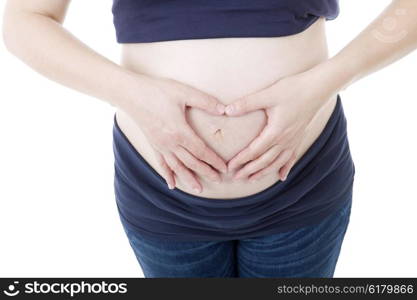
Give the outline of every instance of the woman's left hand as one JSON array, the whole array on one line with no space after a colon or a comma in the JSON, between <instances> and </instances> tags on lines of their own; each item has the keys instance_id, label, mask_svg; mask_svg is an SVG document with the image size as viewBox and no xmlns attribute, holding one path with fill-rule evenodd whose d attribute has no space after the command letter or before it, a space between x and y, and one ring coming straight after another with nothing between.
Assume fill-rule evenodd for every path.
<instances>
[{"instance_id":1,"label":"woman's left hand","mask_svg":"<svg viewBox=\"0 0 417 300\"><path fill-rule=\"evenodd\" d=\"M258 179L269 173L276 173L280 180L285 180L297 158L297 151L307 132L306 130L314 117L320 109L333 95L337 94L337 89L331 87L320 65L304 72L286 77L259 91L242 97L227 106L225 113L229 116L239 116L258 109L264 109L267 116L267 124L258 136L251 143L232 158L228 163L228 170L235 170L241 167L232 178L239 179L247 177L250 181Z\"/></svg>"}]
</instances>

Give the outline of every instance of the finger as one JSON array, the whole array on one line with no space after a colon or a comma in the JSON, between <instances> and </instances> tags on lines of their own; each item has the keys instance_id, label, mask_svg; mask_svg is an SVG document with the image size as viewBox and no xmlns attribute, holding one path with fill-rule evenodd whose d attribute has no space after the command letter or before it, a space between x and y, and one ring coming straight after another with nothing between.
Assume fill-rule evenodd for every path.
<instances>
[{"instance_id":1,"label":"finger","mask_svg":"<svg viewBox=\"0 0 417 300\"><path fill-rule=\"evenodd\" d=\"M197 90L197 92L192 96L186 99L185 101L185 105L201 109L209 113L216 115L223 115L225 110L225 105L222 103L215 97L205 93Z\"/></svg>"},{"instance_id":2,"label":"finger","mask_svg":"<svg viewBox=\"0 0 417 300\"><path fill-rule=\"evenodd\" d=\"M251 181L258 180L262 177L270 173L274 173L282 167L291 157L292 151L289 149L283 150L273 163L269 166L263 169L252 175L248 178L250 182Z\"/></svg>"},{"instance_id":3,"label":"finger","mask_svg":"<svg viewBox=\"0 0 417 300\"><path fill-rule=\"evenodd\" d=\"M162 169L162 176L165 180L167 184L169 189L174 189L175 185L175 180L174 175L172 171L166 162L163 156L158 152L156 152L156 157L158 162Z\"/></svg>"},{"instance_id":4,"label":"finger","mask_svg":"<svg viewBox=\"0 0 417 300\"><path fill-rule=\"evenodd\" d=\"M266 125L262 132L245 148L232 158L227 164L228 170L233 170L251 160L254 160L262 154L266 152L273 144L275 139L275 135L273 131L270 126L271 125Z\"/></svg>"},{"instance_id":5,"label":"finger","mask_svg":"<svg viewBox=\"0 0 417 300\"><path fill-rule=\"evenodd\" d=\"M275 101L273 99L277 97L271 93L270 89L265 88L260 91L255 92L244 96L237 99L225 107L225 114L229 116L239 116L255 110L261 109L265 109L273 106Z\"/></svg>"},{"instance_id":6,"label":"finger","mask_svg":"<svg viewBox=\"0 0 417 300\"><path fill-rule=\"evenodd\" d=\"M172 152L168 152L170 153L165 154L165 159L170 168L172 169L177 176L191 188L195 191L199 193L203 190L199 182L193 173L186 167L184 165Z\"/></svg>"},{"instance_id":7,"label":"finger","mask_svg":"<svg viewBox=\"0 0 417 300\"><path fill-rule=\"evenodd\" d=\"M228 172L226 164L211 148L207 146L201 138L190 128L186 133L180 144L182 146L194 155L198 159L203 161L207 163L214 168L224 173Z\"/></svg>"},{"instance_id":8,"label":"finger","mask_svg":"<svg viewBox=\"0 0 417 300\"><path fill-rule=\"evenodd\" d=\"M286 180L288 175L290 171L293 167L295 163L296 159L296 155L294 154L293 154L290 160L280 169L279 174L280 177L282 181L284 181Z\"/></svg>"},{"instance_id":9,"label":"finger","mask_svg":"<svg viewBox=\"0 0 417 300\"><path fill-rule=\"evenodd\" d=\"M213 170L210 166L196 158L185 149L181 146L179 146L175 152L175 154L182 162L182 163L190 169L201 175L210 179L211 181L220 183L221 182L221 178L217 172Z\"/></svg>"},{"instance_id":10,"label":"finger","mask_svg":"<svg viewBox=\"0 0 417 300\"><path fill-rule=\"evenodd\" d=\"M233 176L233 179L240 179L248 176L270 165L280 153L280 147L279 148L278 145L272 147L258 158L248 163Z\"/></svg>"}]
</instances>

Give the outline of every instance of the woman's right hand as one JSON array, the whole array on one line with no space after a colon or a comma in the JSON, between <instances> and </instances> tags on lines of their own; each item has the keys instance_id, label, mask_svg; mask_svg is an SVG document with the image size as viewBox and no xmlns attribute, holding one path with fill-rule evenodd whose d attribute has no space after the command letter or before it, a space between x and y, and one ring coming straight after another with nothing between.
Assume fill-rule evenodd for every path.
<instances>
[{"instance_id":1,"label":"woman's right hand","mask_svg":"<svg viewBox=\"0 0 417 300\"><path fill-rule=\"evenodd\" d=\"M190 86L172 79L162 78L146 77L144 85L140 84L135 88L130 89L129 94L128 109L125 110L139 126L155 151L158 162L163 171L163 177L171 190L176 184L174 173L197 192L202 192L202 185L197 178L196 174L206 177L215 182L220 182L221 178L218 171L227 172L226 162L215 153L194 131L187 122L185 113L188 106L201 109L211 114L218 115L223 115L225 106L214 97Z\"/></svg>"}]
</instances>

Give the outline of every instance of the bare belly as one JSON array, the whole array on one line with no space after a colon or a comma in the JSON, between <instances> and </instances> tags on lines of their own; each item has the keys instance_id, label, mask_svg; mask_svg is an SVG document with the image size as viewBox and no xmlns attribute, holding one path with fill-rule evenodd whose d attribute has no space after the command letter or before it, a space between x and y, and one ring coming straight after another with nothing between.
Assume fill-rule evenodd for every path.
<instances>
[{"instance_id":1,"label":"bare belly","mask_svg":"<svg viewBox=\"0 0 417 300\"><path fill-rule=\"evenodd\" d=\"M293 36L266 38L230 38L183 40L123 45L121 65L138 73L174 79L190 85L216 97L225 104L229 104L239 97L256 91L283 77L304 71L327 59L328 55L325 31L325 21L321 19L303 32ZM219 156L228 161L251 142L261 131L266 123L266 116L262 109L239 117L213 116L198 109L190 108L187 112L187 117L192 128ZM203 197L228 199L251 195L264 190L278 181L278 174L269 174L254 183L249 183L246 179L232 180L233 173L221 174L222 182L217 184L199 177L203 189L202 193L196 193L176 176L177 188L187 193ZM154 151L141 130L125 111L117 110L116 115L118 124L129 140L144 159L161 175L161 170L156 161ZM298 153L297 162L321 133L333 110L336 103L336 97L326 103L312 123Z\"/></svg>"}]
</instances>

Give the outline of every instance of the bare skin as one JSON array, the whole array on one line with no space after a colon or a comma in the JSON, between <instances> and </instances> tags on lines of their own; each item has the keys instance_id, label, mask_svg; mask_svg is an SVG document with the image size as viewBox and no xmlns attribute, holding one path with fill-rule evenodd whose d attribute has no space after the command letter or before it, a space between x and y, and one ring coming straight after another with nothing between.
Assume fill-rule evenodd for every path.
<instances>
[{"instance_id":1,"label":"bare skin","mask_svg":"<svg viewBox=\"0 0 417 300\"><path fill-rule=\"evenodd\" d=\"M306 31L296 36L264 39L222 39L183 41L125 46L121 65L114 63L92 50L62 27L69 0L9 0L5 11L3 35L7 49L44 76L69 87L102 100L118 108L117 116L123 129L137 149L169 184L192 194L215 198L231 198L253 194L286 177L297 160L321 132L335 104L335 95L356 81L386 66L413 51L417 46L417 0L395 0L361 33L334 57L328 58L322 21L318 22ZM177 50L176 59L148 62L145 55L153 46L161 58L173 55L172 49ZM231 180L237 175L236 168L240 169L240 180ZM254 182L246 179L259 178ZM213 183L220 178L221 183Z\"/></svg>"},{"instance_id":2,"label":"bare skin","mask_svg":"<svg viewBox=\"0 0 417 300\"><path fill-rule=\"evenodd\" d=\"M328 56L325 32L325 22L322 18L305 31L294 36L271 38L239 38L187 40L137 44L123 44L121 65L135 72L159 78L171 78L214 96L226 105L231 103L237 98L257 91L286 76L307 70L326 60ZM230 160L258 136L267 123L266 111L258 110L235 118L224 115L216 116L197 108L192 107L187 110L186 118L197 135L226 162ZM193 190L193 178L176 178L176 187L189 193L210 198L232 198L250 195L263 190L279 180L277 173L268 174L256 182L248 182L248 178L232 179L237 170L231 170L226 173L218 173L222 182L216 183L203 175L195 174L203 188L201 194ZM156 153L149 142L147 137L128 112L119 109L116 114L119 126L137 150L153 168L163 175L163 169L159 167ZM321 132L330 116L336 102L335 96L320 111L308 128L295 160L300 158ZM147 99L151 105L153 99Z\"/></svg>"}]
</instances>

